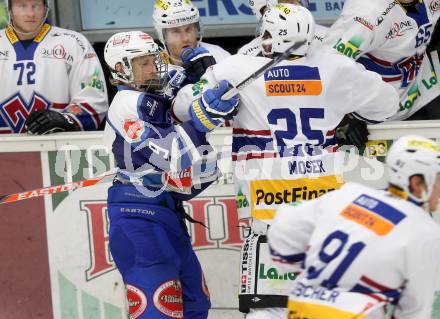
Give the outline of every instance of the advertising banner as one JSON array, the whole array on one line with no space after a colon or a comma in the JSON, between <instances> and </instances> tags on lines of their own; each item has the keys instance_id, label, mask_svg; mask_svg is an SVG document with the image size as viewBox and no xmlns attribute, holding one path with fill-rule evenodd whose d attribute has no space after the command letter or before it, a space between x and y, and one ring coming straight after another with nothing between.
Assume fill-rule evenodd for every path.
<instances>
[{"instance_id":1,"label":"advertising banner","mask_svg":"<svg viewBox=\"0 0 440 319\"><path fill-rule=\"evenodd\" d=\"M82 24L83 30L111 29L134 28L149 28L153 27L152 16L155 1L134 0L121 2L116 0L98 0L92 1L80 0ZM191 0L198 7L204 25L209 26L216 26L240 24L255 24L256 21L248 4L248 0ZM330 24L339 16L345 2L343 1L312 0L309 7L318 23Z\"/></svg>"},{"instance_id":2,"label":"advertising banner","mask_svg":"<svg viewBox=\"0 0 440 319\"><path fill-rule=\"evenodd\" d=\"M106 203L108 183L102 183L94 186L0 206L0 318L25 318L38 317L50 319L127 319L125 289L108 248L108 235L109 227ZM238 292L240 288L240 247L248 231L248 222L238 220L236 204L243 200L234 190L232 163L228 153L231 141L230 130L224 129L211 136L211 142L224 154L220 164L223 177L197 197L184 205L187 213L207 226L188 224L193 246L203 267L213 306L208 319L243 319L244 315L238 311ZM0 195L73 182L97 176L106 172L114 166L114 162L104 146L100 145L101 133L91 133L63 134L41 137L18 136L0 137ZM383 124L370 129L372 139L362 151L363 157L355 150L347 148L343 162L345 180L360 182L377 188L386 186L385 170L382 161L394 139L405 134L420 134L440 140L440 123L434 121ZM291 274L282 274L271 262L268 256L263 256L258 267L258 279L268 288L293 279ZM434 319L440 309L440 298L435 305Z\"/></svg>"},{"instance_id":3,"label":"advertising banner","mask_svg":"<svg viewBox=\"0 0 440 319\"><path fill-rule=\"evenodd\" d=\"M108 183L104 183L94 186L54 195L45 199L50 272L54 318L67 319L93 318L98 319L121 319L126 318L125 288L113 261L108 247L109 231L106 202ZM199 196L185 204L186 211L195 219L204 223L206 227L196 224L188 224L193 246L201 262L212 300L212 310L209 318L244 318L237 310L238 306L237 299L240 249L245 233L246 222L239 223L236 207L230 159L224 159L220 164L224 176ZM84 150L73 147L67 147L62 150L48 152L42 155L43 175L48 184L53 185L86 179L108 171L114 165L105 149L93 145Z\"/></svg>"}]
</instances>

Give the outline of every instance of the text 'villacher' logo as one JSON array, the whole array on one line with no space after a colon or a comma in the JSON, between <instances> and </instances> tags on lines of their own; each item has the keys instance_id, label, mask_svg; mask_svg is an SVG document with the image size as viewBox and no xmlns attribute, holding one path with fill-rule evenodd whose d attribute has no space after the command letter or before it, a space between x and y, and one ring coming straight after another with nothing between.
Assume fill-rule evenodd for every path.
<instances>
[{"instance_id":1,"label":"text 'villacher' logo","mask_svg":"<svg viewBox=\"0 0 440 319\"><path fill-rule=\"evenodd\" d=\"M127 299L130 317L131 319L135 319L140 317L144 312L147 306L147 299L144 293L139 289L131 285L127 284L126 287L127 295Z\"/></svg>"},{"instance_id":2,"label":"text 'villacher' logo","mask_svg":"<svg viewBox=\"0 0 440 319\"><path fill-rule=\"evenodd\" d=\"M164 283L157 288L154 294L153 299L154 304L157 309L162 313L172 318L183 318L183 300L181 283L177 280L172 280Z\"/></svg>"}]
</instances>

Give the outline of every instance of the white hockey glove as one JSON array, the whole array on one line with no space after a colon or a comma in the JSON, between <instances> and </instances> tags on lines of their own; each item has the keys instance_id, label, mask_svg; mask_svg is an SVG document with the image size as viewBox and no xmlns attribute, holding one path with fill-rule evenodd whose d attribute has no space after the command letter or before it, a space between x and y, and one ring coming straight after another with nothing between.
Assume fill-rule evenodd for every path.
<instances>
[{"instance_id":1,"label":"white hockey glove","mask_svg":"<svg viewBox=\"0 0 440 319\"><path fill-rule=\"evenodd\" d=\"M197 130L201 132L208 132L214 129L226 120L232 119L233 117L238 111L239 96L237 94L228 100L221 100L222 95L229 90L230 86L226 80L222 80L214 89L209 89L203 93L202 97L192 103L190 110L190 116Z\"/></svg>"}]
</instances>

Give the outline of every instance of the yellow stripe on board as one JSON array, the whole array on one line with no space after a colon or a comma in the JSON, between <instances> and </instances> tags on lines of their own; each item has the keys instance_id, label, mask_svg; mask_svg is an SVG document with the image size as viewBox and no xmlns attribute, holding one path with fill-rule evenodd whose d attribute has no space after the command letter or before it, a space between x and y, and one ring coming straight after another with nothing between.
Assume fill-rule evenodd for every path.
<instances>
[{"instance_id":1,"label":"yellow stripe on board","mask_svg":"<svg viewBox=\"0 0 440 319\"><path fill-rule=\"evenodd\" d=\"M270 220L274 218L276 213L276 210L274 209L262 209L258 210L256 209L252 209L251 213L251 217L261 220Z\"/></svg>"},{"instance_id":2,"label":"yellow stripe on board","mask_svg":"<svg viewBox=\"0 0 440 319\"><path fill-rule=\"evenodd\" d=\"M305 319L303 318L312 319L360 319L365 318L365 314L358 314L350 312L340 310L329 306L320 305L316 304L311 304L303 302L299 302L291 300L289 300L288 305L288 319Z\"/></svg>"}]
</instances>

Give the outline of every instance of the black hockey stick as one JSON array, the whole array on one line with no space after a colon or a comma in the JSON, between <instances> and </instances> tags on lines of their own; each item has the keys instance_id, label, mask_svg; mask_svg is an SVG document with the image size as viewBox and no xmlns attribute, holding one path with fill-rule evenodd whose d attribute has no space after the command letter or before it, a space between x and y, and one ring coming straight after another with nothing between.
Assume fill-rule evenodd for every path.
<instances>
[{"instance_id":1,"label":"black hockey stick","mask_svg":"<svg viewBox=\"0 0 440 319\"><path fill-rule=\"evenodd\" d=\"M274 66L291 55L293 51L298 49L306 43L306 40L302 40L304 41L297 42L284 51L284 52L277 56L269 62L264 65L234 87L229 90L222 95L221 100L227 100L231 98L240 92L238 91L244 88L257 79L267 70L273 66Z\"/></svg>"}]
</instances>

